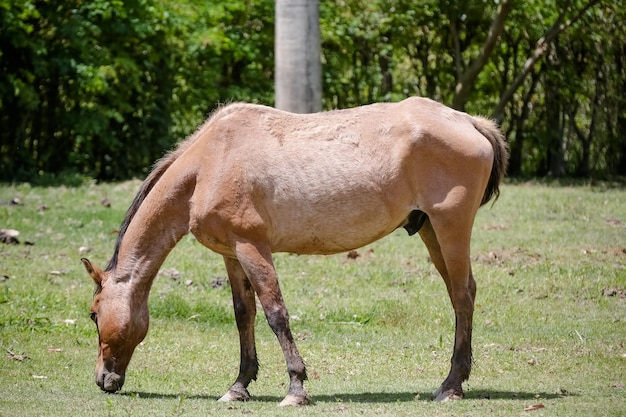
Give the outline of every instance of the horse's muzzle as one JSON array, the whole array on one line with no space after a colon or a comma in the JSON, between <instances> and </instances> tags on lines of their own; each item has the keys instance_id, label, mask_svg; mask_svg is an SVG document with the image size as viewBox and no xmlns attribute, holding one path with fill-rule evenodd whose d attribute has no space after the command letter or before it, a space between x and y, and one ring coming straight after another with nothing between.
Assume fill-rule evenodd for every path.
<instances>
[{"instance_id":1,"label":"horse's muzzle","mask_svg":"<svg viewBox=\"0 0 626 417\"><path fill-rule=\"evenodd\" d=\"M110 393L114 393L120 390L124 384L125 376L115 373L106 371L96 376L96 382L99 387L104 391Z\"/></svg>"}]
</instances>

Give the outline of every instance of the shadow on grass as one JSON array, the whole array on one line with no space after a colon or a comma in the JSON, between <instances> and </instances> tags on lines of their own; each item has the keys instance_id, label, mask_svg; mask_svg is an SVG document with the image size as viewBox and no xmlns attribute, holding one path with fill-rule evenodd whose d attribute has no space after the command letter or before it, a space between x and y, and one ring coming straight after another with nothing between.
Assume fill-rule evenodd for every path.
<instances>
[{"instance_id":1,"label":"shadow on grass","mask_svg":"<svg viewBox=\"0 0 626 417\"><path fill-rule=\"evenodd\" d=\"M219 397L214 396L210 395L199 394L179 393L157 393L153 392L131 391L122 391L112 395L117 395L137 398L140 399L163 399L165 400L178 399L182 397L186 399L195 399L213 401L217 401Z\"/></svg>"},{"instance_id":2,"label":"shadow on grass","mask_svg":"<svg viewBox=\"0 0 626 417\"><path fill-rule=\"evenodd\" d=\"M375 404L405 402L412 402L418 400L431 400L433 397L431 392L366 392L364 393L341 393L330 395L324 394L320 394L312 396L312 403L370 403ZM564 394L540 392L524 392L502 391L493 390L495 391L471 391L466 393L463 401L484 400L519 400L556 399L576 395L571 393ZM117 395L132 396L137 398L152 399L177 399L183 397L186 399L195 399L212 401L216 401L219 397L201 394L194 394L176 393L178 394L139 392L122 392ZM251 401L256 402L279 403L284 397L263 395L255 396L253 395Z\"/></svg>"}]
</instances>

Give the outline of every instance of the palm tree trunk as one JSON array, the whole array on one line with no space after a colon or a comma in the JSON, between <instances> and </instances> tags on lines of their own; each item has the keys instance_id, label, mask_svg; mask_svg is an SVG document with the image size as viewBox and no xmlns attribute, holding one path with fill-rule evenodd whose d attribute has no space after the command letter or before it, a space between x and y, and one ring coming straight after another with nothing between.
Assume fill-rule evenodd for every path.
<instances>
[{"instance_id":1,"label":"palm tree trunk","mask_svg":"<svg viewBox=\"0 0 626 417\"><path fill-rule=\"evenodd\" d=\"M308 113L320 111L322 106L322 93L320 47L319 0L276 0L275 33L275 104L276 108L299 113Z\"/></svg>"}]
</instances>

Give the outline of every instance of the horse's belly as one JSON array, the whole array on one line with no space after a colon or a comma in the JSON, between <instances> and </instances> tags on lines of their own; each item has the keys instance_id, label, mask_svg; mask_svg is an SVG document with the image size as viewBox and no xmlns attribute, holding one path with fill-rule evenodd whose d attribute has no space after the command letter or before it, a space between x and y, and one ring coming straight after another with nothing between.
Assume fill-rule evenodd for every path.
<instances>
[{"instance_id":1,"label":"horse's belly","mask_svg":"<svg viewBox=\"0 0 626 417\"><path fill-rule=\"evenodd\" d=\"M272 252L285 252L298 254L325 255L334 254L344 252L362 247L378 239L377 238L341 240L335 237L331 238L327 238L323 236L313 236L302 239L296 239L288 241L284 241L272 248Z\"/></svg>"},{"instance_id":2,"label":"horse's belly","mask_svg":"<svg viewBox=\"0 0 626 417\"><path fill-rule=\"evenodd\" d=\"M357 216L351 216L346 219L328 212L318 217L289 219L278 224L273 224L271 240L273 252L287 252L301 254L330 254L344 252L364 246L377 240L389 234L400 225L401 220L395 220L388 216L382 216L370 217L365 221Z\"/></svg>"}]
</instances>

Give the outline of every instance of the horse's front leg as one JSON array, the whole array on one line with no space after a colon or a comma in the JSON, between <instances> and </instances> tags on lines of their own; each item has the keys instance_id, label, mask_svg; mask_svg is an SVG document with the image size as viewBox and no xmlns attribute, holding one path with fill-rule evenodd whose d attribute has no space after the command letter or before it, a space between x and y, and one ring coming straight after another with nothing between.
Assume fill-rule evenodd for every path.
<instances>
[{"instance_id":1,"label":"horse's front leg","mask_svg":"<svg viewBox=\"0 0 626 417\"><path fill-rule=\"evenodd\" d=\"M256 380L259 367L255 345L255 337L254 328L256 313L255 293L240 263L235 259L224 257L232 292L233 304L240 342L240 367L238 376L236 380L225 395L220 398L219 401L246 401L250 399L250 395L247 389L248 385L252 380Z\"/></svg>"},{"instance_id":2,"label":"horse's front leg","mask_svg":"<svg viewBox=\"0 0 626 417\"><path fill-rule=\"evenodd\" d=\"M237 242L236 247L236 254L257 295L265 313L269 325L277 337L284 355L290 380L288 394L279 405L283 406L307 405L310 401L303 384L307 377L306 370L304 362L296 347L289 325L289 317L280 289L275 269L272 260L271 253L268 249L249 242Z\"/></svg>"}]
</instances>

